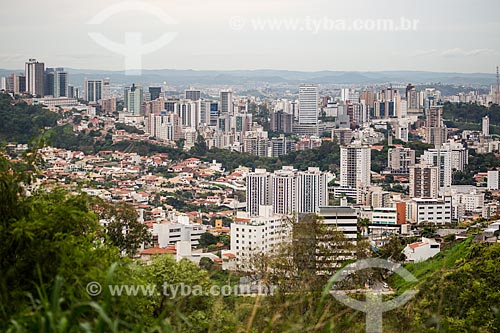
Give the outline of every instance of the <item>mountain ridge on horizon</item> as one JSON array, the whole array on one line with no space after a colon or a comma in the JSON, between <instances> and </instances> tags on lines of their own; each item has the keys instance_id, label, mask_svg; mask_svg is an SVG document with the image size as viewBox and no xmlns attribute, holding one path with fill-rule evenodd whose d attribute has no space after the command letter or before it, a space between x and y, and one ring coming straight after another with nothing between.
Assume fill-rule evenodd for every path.
<instances>
[{"instance_id":1,"label":"mountain ridge on horizon","mask_svg":"<svg viewBox=\"0 0 500 333\"><path fill-rule=\"evenodd\" d=\"M472 85L482 86L495 84L497 76L493 73L470 73L405 70L371 71L334 71L330 70L314 71L280 70L266 69L244 70L204 70L182 69L143 69L141 75L128 76L121 70L111 70L79 69L67 67L65 68L75 81L82 82L86 77L93 78L105 76L118 83L129 83L135 81L154 83L168 82L169 84L178 85L198 83L203 84L240 84L245 81L250 84L263 83L279 83L298 84L307 82L321 84L351 84L355 85L393 83L433 84ZM12 73L23 72L23 70L0 69L0 77Z\"/></svg>"}]
</instances>

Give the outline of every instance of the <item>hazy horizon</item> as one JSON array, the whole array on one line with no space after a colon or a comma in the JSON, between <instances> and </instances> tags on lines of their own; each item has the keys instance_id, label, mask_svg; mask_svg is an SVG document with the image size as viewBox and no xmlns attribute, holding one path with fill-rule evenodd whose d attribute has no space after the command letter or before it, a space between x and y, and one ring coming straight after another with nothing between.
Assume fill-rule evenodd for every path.
<instances>
[{"instance_id":1,"label":"hazy horizon","mask_svg":"<svg viewBox=\"0 0 500 333\"><path fill-rule=\"evenodd\" d=\"M14 2L3 3L0 18L2 23L0 68L20 70L28 58L35 57L50 67L117 71L124 69L124 56L103 47L91 37L91 33L99 34L117 47L124 43L126 31L140 33L138 45L156 43L150 52L142 56L142 69L211 70L259 70L266 69L313 72L318 71L377 72L390 70L465 73L493 73L500 62L500 48L497 41L500 24L497 14L500 10L500 2L491 0L478 0L473 3L463 0L421 1L410 6L395 0L372 2L357 0L345 2L289 0L284 6L281 0L219 0L205 1L193 0L166 2L158 0L104 2L95 0L79 3L56 0L39 1L27 0L22 7ZM379 20L391 20L396 28L389 31L369 26ZM171 34L163 44L157 41L163 34ZM363 24L360 30L352 29L353 22ZM415 21L413 28L409 30L406 24ZM134 10L123 10L128 6Z\"/></svg>"}]
</instances>

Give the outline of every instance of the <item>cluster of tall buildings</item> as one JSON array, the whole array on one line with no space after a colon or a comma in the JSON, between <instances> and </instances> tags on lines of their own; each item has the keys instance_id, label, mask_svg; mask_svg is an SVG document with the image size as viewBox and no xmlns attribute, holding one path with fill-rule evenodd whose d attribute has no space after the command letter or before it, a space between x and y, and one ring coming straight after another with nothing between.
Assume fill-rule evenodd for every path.
<instances>
[{"instance_id":1,"label":"cluster of tall buildings","mask_svg":"<svg viewBox=\"0 0 500 333\"><path fill-rule=\"evenodd\" d=\"M28 94L37 97L41 97L50 96L54 98L66 97L73 98L73 93L74 91L68 81L68 73L62 68L45 68L45 64L34 59L29 59L25 64L25 73L14 73L2 79L2 87L8 92L16 94Z\"/></svg>"},{"instance_id":2,"label":"cluster of tall buildings","mask_svg":"<svg viewBox=\"0 0 500 333\"><path fill-rule=\"evenodd\" d=\"M311 167L304 171L299 171L290 166L286 166L272 173L268 172L264 169L257 169L253 172L248 174L246 178L247 188L247 211L251 217L259 214L259 206L264 205L268 205L273 207L273 213L288 215L296 213L315 213L319 211L319 207L328 205L328 183L333 179L333 175L327 172L320 171L319 168Z\"/></svg>"}]
</instances>

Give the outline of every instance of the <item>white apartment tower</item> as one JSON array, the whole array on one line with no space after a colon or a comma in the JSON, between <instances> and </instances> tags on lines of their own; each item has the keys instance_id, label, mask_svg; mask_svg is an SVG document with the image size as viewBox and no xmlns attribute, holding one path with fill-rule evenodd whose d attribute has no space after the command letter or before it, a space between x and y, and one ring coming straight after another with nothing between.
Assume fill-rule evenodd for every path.
<instances>
[{"instance_id":1,"label":"white apartment tower","mask_svg":"<svg viewBox=\"0 0 500 333\"><path fill-rule=\"evenodd\" d=\"M257 216L259 213L259 206L264 205L269 205L269 192L270 174L264 169L255 169L255 172L248 174L246 178L247 193L246 194L247 211L250 216Z\"/></svg>"},{"instance_id":2,"label":"white apartment tower","mask_svg":"<svg viewBox=\"0 0 500 333\"><path fill-rule=\"evenodd\" d=\"M297 189L296 193L297 201L297 212L302 213L319 213L319 207L328 205L328 182L331 180L326 173L320 171L320 169L315 167L309 167L307 171L298 172L297 177Z\"/></svg>"},{"instance_id":3,"label":"white apartment tower","mask_svg":"<svg viewBox=\"0 0 500 333\"><path fill-rule=\"evenodd\" d=\"M490 134L489 129L490 125L490 121L488 116L486 116L482 118L482 132L483 136L489 136Z\"/></svg>"},{"instance_id":4,"label":"white apartment tower","mask_svg":"<svg viewBox=\"0 0 500 333\"><path fill-rule=\"evenodd\" d=\"M370 147L359 145L349 145L341 148L341 167L340 184L342 187L355 188L370 186L371 158L371 154Z\"/></svg>"},{"instance_id":5,"label":"white apartment tower","mask_svg":"<svg viewBox=\"0 0 500 333\"><path fill-rule=\"evenodd\" d=\"M318 100L319 98L318 87L315 85L306 84L308 85L301 85L299 89L299 124L304 125L318 125Z\"/></svg>"},{"instance_id":6,"label":"white apartment tower","mask_svg":"<svg viewBox=\"0 0 500 333\"><path fill-rule=\"evenodd\" d=\"M329 173L320 171L319 168L309 167L307 171L298 171L290 166L284 166L282 170L278 170L271 174L264 169L257 169L253 172L247 175L247 212L252 216L256 216L260 205L269 205L273 207L274 213L287 215L295 213L317 213L320 206L328 205L328 183L334 177Z\"/></svg>"}]
</instances>

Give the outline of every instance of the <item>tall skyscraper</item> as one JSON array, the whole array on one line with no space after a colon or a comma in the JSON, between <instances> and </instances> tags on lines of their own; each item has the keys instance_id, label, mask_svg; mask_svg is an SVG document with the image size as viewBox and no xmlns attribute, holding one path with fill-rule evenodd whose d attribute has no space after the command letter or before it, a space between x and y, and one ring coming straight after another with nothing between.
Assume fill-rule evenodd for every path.
<instances>
[{"instance_id":1,"label":"tall skyscraper","mask_svg":"<svg viewBox=\"0 0 500 333\"><path fill-rule=\"evenodd\" d=\"M91 103L98 103L102 98L103 100L103 80L89 80L85 79L85 88L84 86L85 92L84 90L85 96L85 100Z\"/></svg>"},{"instance_id":2,"label":"tall skyscraper","mask_svg":"<svg viewBox=\"0 0 500 333\"><path fill-rule=\"evenodd\" d=\"M221 114L233 114L233 95L232 91L221 91L220 94L220 106L221 104L220 110Z\"/></svg>"},{"instance_id":3,"label":"tall skyscraper","mask_svg":"<svg viewBox=\"0 0 500 333\"><path fill-rule=\"evenodd\" d=\"M370 186L371 179L370 181L371 164L371 154L370 147L358 145L350 145L341 148L341 169L340 182L342 187L354 188Z\"/></svg>"},{"instance_id":4,"label":"tall skyscraper","mask_svg":"<svg viewBox=\"0 0 500 333\"><path fill-rule=\"evenodd\" d=\"M127 111L128 112L134 115L141 115L142 113L143 95L143 91L142 87L133 85L129 88L126 88L124 92L124 105Z\"/></svg>"},{"instance_id":5,"label":"tall skyscraper","mask_svg":"<svg viewBox=\"0 0 500 333\"><path fill-rule=\"evenodd\" d=\"M196 101L201 99L201 91L199 90L186 90L185 93L185 98L191 100Z\"/></svg>"},{"instance_id":6,"label":"tall skyscraper","mask_svg":"<svg viewBox=\"0 0 500 333\"><path fill-rule=\"evenodd\" d=\"M431 165L419 164L420 165L410 166L410 176L409 178L410 188L409 194L411 198L437 198L439 193L439 168Z\"/></svg>"},{"instance_id":7,"label":"tall skyscraper","mask_svg":"<svg viewBox=\"0 0 500 333\"><path fill-rule=\"evenodd\" d=\"M176 102L174 107L175 109L175 113L178 114L181 120L181 124L183 129L190 128L196 129L200 121L201 116L199 106L196 102L189 100L183 100Z\"/></svg>"},{"instance_id":8,"label":"tall skyscraper","mask_svg":"<svg viewBox=\"0 0 500 333\"><path fill-rule=\"evenodd\" d=\"M280 170L275 171L272 177L271 196L272 205L275 213L280 214L292 214L297 211L296 190L297 181L296 174L297 170L290 166L285 166Z\"/></svg>"},{"instance_id":9,"label":"tall skyscraper","mask_svg":"<svg viewBox=\"0 0 500 333\"><path fill-rule=\"evenodd\" d=\"M302 213L319 213L319 207L328 206L328 182L331 180L326 173L320 171L320 169L315 167L309 167L307 171L298 172L297 177L297 190L296 194L297 202L297 212Z\"/></svg>"},{"instance_id":10,"label":"tall skyscraper","mask_svg":"<svg viewBox=\"0 0 500 333\"><path fill-rule=\"evenodd\" d=\"M44 76L45 70L44 63L39 62L34 59L30 59L25 65L26 87L26 91L31 95L43 97L45 92L44 83Z\"/></svg>"},{"instance_id":11,"label":"tall skyscraper","mask_svg":"<svg viewBox=\"0 0 500 333\"><path fill-rule=\"evenodd\" d=\"M68 73L64 71L64 68L47 68L45 74L45 95L49 95L55 98L64 97L68 97Z\"/></svg>"},{"instance_id":12,"label":"tall skyscraper","mask_svg":"<svg viewBox=\"0 0 500 333\"><path fill-rule=\"evenodd\" d=\"M152 102L153 101L159 98L160 98L161 92L162 87L149 87L148 89L150 94L150 98Z\"/></svg>"},{"instance_id":13,"label":"tall skyscraper","mask_svg":"<svg viewBox=\"0 0 500 333\"><path fill-rule=\"evenodd\" d=\"M490 121L488 116L486 116L482 118L482 134L485 136L489 136L490 134L489 130L490 126Z\"/></svg>"},{"instance_id":14,"label":"tall skyscraper","mask_svg":"<svg viewBox=\"0 0 500 333\"><path fill-rule=\"evenodd\" d=\"M308 85L301 85L299 89L299 124L304 125L318 125L318 102L319 96L318 91L318 87L315 85L306 84Z\"/></svg>"},{"instance_id":15,"label":"tall skyscraper","mask_svg":"<svg viewBox=\"0 0 500 333\"><path fill-rule=\"evenodd\" d=\"M427 109L426 134L426 142L433 145L438 146L443 144L447 142L447 129L443 122L442 114L443 112L443 106L433 106Z\"/></svg>"},{"instance_id":16,"label":"tall skyscraper","mask_svg":"<svg viewBox=\"0 0 500 333\"><path fill-rule=\"evenodd\" d=\"M249 173L246 178L246 184L247 188L246 199L247 205L246 209L250 216L255 216L259 214L259 205L269 205L270 201L269 191L270 175L265 169L255 169L255 172Z\"/></svg>"}]
</instances>

